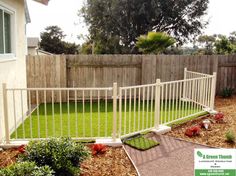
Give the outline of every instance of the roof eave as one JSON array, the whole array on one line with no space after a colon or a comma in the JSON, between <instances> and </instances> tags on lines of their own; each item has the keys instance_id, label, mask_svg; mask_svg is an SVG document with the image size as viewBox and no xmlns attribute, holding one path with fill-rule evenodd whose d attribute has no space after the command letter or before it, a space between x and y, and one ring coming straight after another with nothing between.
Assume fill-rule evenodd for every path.
<instances>
[{"instance_id":1,"label":"roof eave","mask_svg":"<svg viewBox=\"0 0 236 176\"><path fill-rule=\"evenodd\" d=\"M33 0L40 3L41 3L45 5L48 5L49 0Z\"/></svg>"}]
</instances>

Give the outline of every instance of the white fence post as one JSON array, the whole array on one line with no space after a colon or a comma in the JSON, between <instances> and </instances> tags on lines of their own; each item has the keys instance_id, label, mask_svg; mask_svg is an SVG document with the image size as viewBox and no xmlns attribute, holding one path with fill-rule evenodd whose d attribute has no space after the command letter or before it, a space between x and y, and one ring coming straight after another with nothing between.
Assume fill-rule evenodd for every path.
<instances>
[{"instance_id":1,"label":"white fence post","mask_svg":"<svg viewBox=\"0 0 236 176\"><path fill-rule=\"evenodd\" d=\"M155 129L158 129L159 128L160 114L160 89L161 83L160 79L157 79L156 82L155 98L155 116L154 121Z\"/></svg>"},{"instance_id":2,"label":"white fence post","mask_svg":"<svg viewBox=\"0 0 236 176\"><path fill-rule=\"evenodd\" d=\"M213 111L214 107L215 98L216 86L216 78L217 74L215 71L213 74L211 88L211 102L210 107Z\"/></svg>"},{"instance_id":3,"label":"white fence post","mask_svg":"<svg viewBox=\"0 0 236 176\"><path fill-rule=\"evenodd\" d=\"M113 131L112 138L114 142L116 141L117 133L117 83L113 83Z\"/></svg>"},{"instance_id":4,"label":"white fence post","mask_svg":"<svg viewBox=\"0 0 236 176\"><path fill-rule=\"evenodd\" d=\"M186 86L187 72L187 68L184 68L184 77L183 90L183 99L184 99L188 98L186 96Z\"/></svg>"},{"instance_id":5,"label":"white fence post","mask_svg":"<svg viewBox=\"0 0 236 176\"><path fill-rule=\"evenodd\" d=\"M122 131L121 133L122 120L122 90L123 89L119 88L119 139L121 136Z\"/></svg>"},{"instance_id":6,"label":"white fence post","mask_svg":"<svg viewBox=\"0 0 236 176\"><path fill-rule=\"evenodd\" d=\"M3 102L3 106L4 118L5 134L5 140L6 144L9 144L10 142L10 134L9 129L8 114L8 105L7 96L7 92L6 87L7 89L6 83L4 83L2 84Z\"/></svg>"}]
</instances>

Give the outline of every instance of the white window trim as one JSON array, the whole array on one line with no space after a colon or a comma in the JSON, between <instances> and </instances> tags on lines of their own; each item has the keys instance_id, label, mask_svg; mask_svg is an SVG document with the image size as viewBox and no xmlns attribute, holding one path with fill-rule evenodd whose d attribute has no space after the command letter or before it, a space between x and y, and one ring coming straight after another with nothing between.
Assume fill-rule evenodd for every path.
<instances>
[{"instance_id":1,"label":"white window trim","mask_svg":"<svg viewBox=\"0 0 236 176\"><path fill-rule=\"evenodd\" d=\"M2 54L0 54L0 62L5 62L12 61L16 60L16 18L17 14L16 13L16 9L13 8L8 5L7 4L0 1L0 8L7 12L11 14L11 44L12 53Z\"/></svg>"}]
</instances>

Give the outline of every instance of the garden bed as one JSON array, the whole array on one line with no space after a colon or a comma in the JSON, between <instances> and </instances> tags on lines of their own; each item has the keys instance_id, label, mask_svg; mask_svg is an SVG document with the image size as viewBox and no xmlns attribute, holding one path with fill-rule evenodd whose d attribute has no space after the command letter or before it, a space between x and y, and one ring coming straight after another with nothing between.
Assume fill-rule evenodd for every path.
<instances>
[{"instance_id":1,"label":"garden bed","mask_svg":"<svg viewBox=\"0 0 236 176\"><path fill-rule=\"evenodd\" d=\"M129 176L136 176L138 175L133 165L130 160L125 151L122 147L109 147L106 153L98 155L93 156L93 157L86 160L81 164L82 176L101 176L110 175Z\"/></svg>"},{"instance_id":2,"label":"garden bed","mask_svg":"<svg viewBox=\"0 0 236 176\"><path fill-rule=\"evenodd\" d=\"M11 149L4 150L0 152L0 169L11 165L15 163L17 158L17 156L21 153L17 150L19 149L13 148Z\"/></svg>"},{"instance_id":3,"label":"garden bed","mask_svg":"<svg viewBox=\"0 0 236 176\"><path fill-rule=\"evenodd\" d=\"M200 135L195 136L193 137L189 137L185 135L185 131L189 128L197 125L205 119L209 119L212 120L213 116L208 115L200 117L196 119L192 120L180 125L172 126L172 131L166 134L173 137L180 138L184 140L209 146L213 147L226 148L236 148L236 143L230 143L226 141L226 135L227 131L232 130L236 135L236 96L233 97L228 99L224 99L219 97L216 98L216 110L223 113L224 115L224 121L221 123L213 123L211 124L211 128L209 130L201 129Z\"/></svg>"},{"instance_id":4,"label":"garden bed","mask_svg":"<svg viewBox=\"0 0 236 176\"><path fill-rule=\"evenodd\" d=\"M100 154L92 156L81 163L81 175L84 176L88 176L92 175L94 176L113 175L134 176L138 175L132 163L127 155L125 151L122 147L108 147L106 152L104 154ZM17 148L11 148L13 149L8 149L0 152L0 169L11 165L15 163L17 159L17 157L20 153Z\"/></svg>"}]
</instances>

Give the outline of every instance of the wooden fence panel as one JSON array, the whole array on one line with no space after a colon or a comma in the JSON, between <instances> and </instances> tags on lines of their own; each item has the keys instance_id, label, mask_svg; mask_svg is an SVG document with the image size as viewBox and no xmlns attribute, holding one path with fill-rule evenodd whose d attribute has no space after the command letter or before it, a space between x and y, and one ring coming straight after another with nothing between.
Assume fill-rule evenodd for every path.
<instances>
[{"instance_id":1,"label":"wooden fence panel","mask_svg":"<svg viewBox=\"0 0 236 176\"><path fill-rule=\"evenodd\" d=\"M217 81L217 93L220 94L224 88L234 88L232 89L236 90L236 55L231 55L227 56L219 56L218 59L218 69L217 76L218 74Z\"/></svg>"},{"instance_id":2,"label":"wooden fence panel","mask_svg":"<svg viewBox=\"0 0 236 176\"><path fill-rule=\"evenodd\" d=\"M170 55L172 56L166 55L55 55L51 56L27 56L27 86L32 88L36 87L40 88L41 87L111 87L114 81L118 83L118 87L123 86L129 86L154 83L158 77L163 82L183 79L184 70L185 66L189 70L210 74L217 71L217 91L218 95L225 87L231 87L236 89L236 55L215 56L217 55L208 56ZM36 93L32 91L32 101L35 102L36 97ZM59 97L59 91L54 96L55 101L57 101ZM62 97L65 102L67 95L63 92ZM42 92L40 92L40 102L44 101L43 100ZM71 92L71 96L73 97L75 93ZM93 96L97 96L95 92ZM50 101L51 97L50 98L46 101Z\"/></svg>"}]
</instances>

